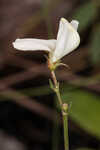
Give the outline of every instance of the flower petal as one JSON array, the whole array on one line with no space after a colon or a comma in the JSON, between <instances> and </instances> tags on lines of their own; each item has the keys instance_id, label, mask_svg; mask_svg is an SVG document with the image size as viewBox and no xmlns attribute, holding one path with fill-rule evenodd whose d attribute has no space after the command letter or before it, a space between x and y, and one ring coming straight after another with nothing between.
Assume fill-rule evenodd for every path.
<instances>
[{"instance_id":1,"label":"flower petal","mask_svg":"<svg viewBox=\"0 0 100 150\"><path fill-rule=\"evenodd\" d=\"M76 31L77 31L79 23L77 20L73 20L72 19L71 24Z\"/></svg>"},{"instance_id":2,"label":"flower petal","mask_svg":"<svg viewBox=\"0 0 100 150\"><path fill-rule=\"evenodd\" d=\"M15 42L13 42L14 49L15 48L19 50L23 50L26 51L27 50L31 50L35 51L36 50L40 50L49 51L49 52L53 49L55 49L56 45L56 40L52 39L53 40L49 40L35 39L16 39Z\"/></svg>"},{"instance_id":3,"label":"flower petal","mask_svg":"<svg viewBox=\"0 0 100 150\"><path fill-rule=\"evenodd\" d=\"M51 58L52 60L50 61L55 62L60 59L64 56L72 51L76 48L77 48L80 42L80 38L78 33L75 28L77 28L76 21L69 23L66 19L62 18L60 21L60 23L58 32L57 39L56 48L53 54L53 57ZM73 26L74 24L74 28Z\"/></svg>"}]
</instances>

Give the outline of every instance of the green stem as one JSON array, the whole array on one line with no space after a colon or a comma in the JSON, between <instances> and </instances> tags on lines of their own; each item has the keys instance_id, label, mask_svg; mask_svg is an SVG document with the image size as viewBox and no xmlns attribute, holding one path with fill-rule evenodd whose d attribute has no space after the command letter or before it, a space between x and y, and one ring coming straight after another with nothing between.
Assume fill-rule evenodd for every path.
<instances>
[{"instance_id":1,"label":"green stem","mask_svg":"<svg viewBox=\"0 0 100 150\"><path fill-rule=\"evenodd\" d=\"M59 88L59 84L56 78L55 72L53 71L51 71L52 79L54 83L54 90L56 94L61 108L62 112L63 120L64 134L64 144L65 150L69 150L69 145L68 130L68 105L67 104L63 104L61 97Z\"/></svg>"},{"instance_id":2,"label":"green stem","mask_svg":"<svg viewBox=\"0 0 100 150\"><path fill-rule=\"evenodd\" d=\"M67 104L63 104L63 108L62 106L63 110L62 113L63 119L64 133L64 142L65 150L69 150L69 142L68 138L69 140L68 135L68 105Z\"/></svg>"},{"instance_id":3,"label":"green stem","mask_svg":"<svg viewBox=\"0 0 100 150\"><path fill-rule=\"evenodd\" d=\"M61 96L59 91L60 90L56 91L56 93L59 103L61 107L62 110L62 103L63 105L61 98Z\"/></svg>"},{"instance_id":4,"label":"green stem","mask_svg":"<svg viewBox=\"0 0 100 150\"><path fill-rule=\"evenodd\" d=\"M55 89L54 90L57 96L59 103L62 109L62 103L63 105L62 101L59 88L59 84L56 78L55 72L53 71L51 71L52 78L54 83Z\"/></svg>"}]
</instances>

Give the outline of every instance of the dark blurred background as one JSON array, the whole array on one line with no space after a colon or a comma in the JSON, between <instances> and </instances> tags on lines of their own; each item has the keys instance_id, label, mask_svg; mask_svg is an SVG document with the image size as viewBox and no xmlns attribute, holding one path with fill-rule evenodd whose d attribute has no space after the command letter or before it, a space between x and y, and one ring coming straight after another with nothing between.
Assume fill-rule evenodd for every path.
<instances>
[{"instance_id":1,"label":"dark blurred background","mask_svg":"<svg viewBox=\"0 0 100 150\"><path fill-rule=\"evenodd\" d=\"M40 39L56 38L60 18L64 17L70 21L75 18L80 22L78 31L81 38L80 46L73 52L62 59L62 62L70 66L71 70L61 67L56 70L57 79L61 82L61 92L63 101L68 103L70 107L69 114L69 134L70 150L100 150L100 1L98 0L23 0L24 1L16 0L0 0L0 150L41 150L45 149L50 150L64 150L63 141L63 130L62 121L55 94L53 92L49 87L48 79L50 78L50 73L47 67L46 60L44 52L26 52L18 51L13 48L12 43L16 38L42 38Z\"/></svg>"}]
</instances>

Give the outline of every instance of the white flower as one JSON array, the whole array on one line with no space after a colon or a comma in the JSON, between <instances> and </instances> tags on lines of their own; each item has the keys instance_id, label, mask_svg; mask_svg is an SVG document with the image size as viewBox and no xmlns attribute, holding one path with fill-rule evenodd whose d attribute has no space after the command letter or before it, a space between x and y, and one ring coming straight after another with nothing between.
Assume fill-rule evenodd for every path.
<instances>
[{"instance_id":1,"label":"white flower","mask_svg":"<svg viewBox=\"0 0 100 150\"><path fill-rule=\"evenodd\" d=\"M21 50L25 50L23 51L30 50L34 50L32 51L39 50L48 51L50 55L48 56L50 56L50 60L52 63L56 62L66 55L73 51L73 50L77 48L80 42L80 37L77 31L78 25L79 24L78 21L74 20L70 21L72 22L70 24L66 19L62 18L61 18L60 22L57 36L57 40L53 39L49 40L35 39L16 39L13 43L14 48Z\"/></svg>"}]
</instances>

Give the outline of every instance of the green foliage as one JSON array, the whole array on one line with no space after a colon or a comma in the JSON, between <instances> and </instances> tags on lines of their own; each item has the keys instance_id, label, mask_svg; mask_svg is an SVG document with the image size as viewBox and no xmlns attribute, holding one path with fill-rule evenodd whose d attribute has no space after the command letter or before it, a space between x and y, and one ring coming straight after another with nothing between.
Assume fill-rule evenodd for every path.
<instances>
[{"instance_id":1,"label":"green foliage","mask_svg":"<svg viewBox=\"0 0 100 150\"><path fill-rule=\"evenodd\" d=\"M75 87L75 86L70 85L62 84L61 88L62 94L62 99L69 104L70 109L69 110L69 114L72 120L76 123L82 128L91 134L99 138L100 138L100 104L100 96L92 93L85 90L80 89ZM26 89L19 92L21 92L26 95L31 96L38 96L47 95L53 93L53 91L47 86L43 86L39 87L30 89ZM4 96L8 99L9 98L8 95L6 95ZM56 106L59 107L59 104ZM55 124L56 128L57 127L56 125L58 124ZM58 102L57 99L56 100L56 102ZM1 94L0 96L1 98ZM56 98L56 96L54 97Z\"/></svg>"},{"instance_id":2,"label":"green foliage","mask_svg":"<svg viewBox=\"0 0 100 150\"><path fill-rule=\"evenodd\" d=\"M79 26L79 31L84 30L90 23L91 25L91 23L96 15L96 11L97 13L96 8L95 6L93 1L92 3L91 1L86 3L85 4L80 6L76 11L77 12L74 12L73 18L74 18L79 21L80 25Z\"/></svg>"},{"instance_id":3,"label":"green foliage","mask_svg":"<svg viewBox=\"0 0 100 150\"><path fill-rule=\"evenodd\" d=\"M100 58L99 60L100 54L99 42L100 38L100 23L98 26L98 23L95 23L94 25L95 20L97 20L98 14L97 16L98 12L98 8L99 2L98 3L93 1L88 1L90 2L87 2L79 7L79 9L78 7L75 13L74 11L74 16L72 17L78 20L80 24L79 27L79 31L83 31L84 30L88 27L90 26L88 25L94 24L93 29L92 28L93 32L91 34L90 48L89 50L90 54L90 58L93 64L98 64L96 63L100 62Z\"/></svg>"},{"instance_id":4,"label":"green foliage","mask_svg":"<svg viewBox=\"0 0 100 150\"><path fill-rule=\"evenodd\" d=\"M100 25L99 23L98 27L94 28L93 35L92 33L91 39L90 52L92 62L95 64L99 62L100 62Z\"/></svg>"},{"instance_id":5,"label":"green foliage","mask_svg":"<svg viewBox=\"0 0 100 150\"><path fill-rule=\"evenodd\" d=\"M70 116L72 119L74 121L84 129L91 134L97 136L99 139L100 137L100 116L99 118L100 114L100 96L98 96L92 93L82 90L78 89L74 89L69 92L64 92L62 96L63 100L67 101L68 100L72 102L72 105L70 111Z\"/></svg>"}]
</instances>

